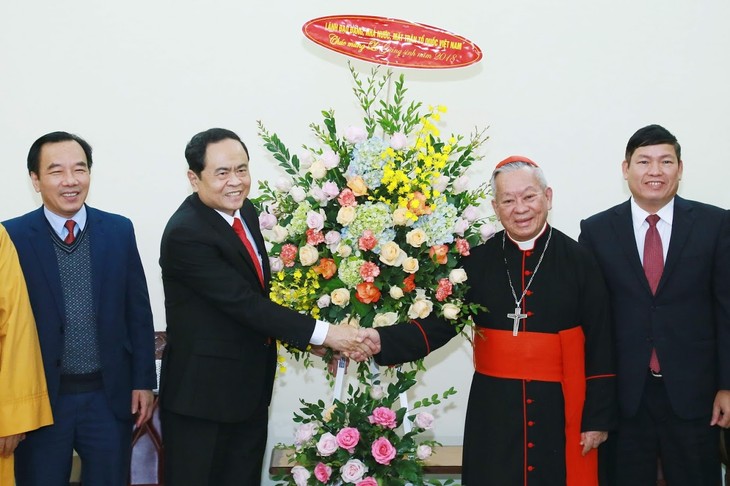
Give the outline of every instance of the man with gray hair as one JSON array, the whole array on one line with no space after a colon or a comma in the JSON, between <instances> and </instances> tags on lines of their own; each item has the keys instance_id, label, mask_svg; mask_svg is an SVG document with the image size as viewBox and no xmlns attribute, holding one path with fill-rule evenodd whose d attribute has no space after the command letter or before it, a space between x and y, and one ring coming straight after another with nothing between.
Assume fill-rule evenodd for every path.
<instances>
[{"instance_id":1,"label":"man with gray hair","mask_svg":"<svg viewBox=\"0 0 730 486\"><path fill-rule=\"evenodd\" d=\"M473 250L461 263L469 276L470 291L466 298L489 309L475 317L474 348L475 371L467 409L463 458L463 485L559 484L571 486L598 485L597 449L616 422L614 373L607 293L598 265L591 255L576 242L546 222L552 202L552 189L548 187L541 169L527 157L512 156L499 163L492 175L493 207L505 230ZM382 349L375 358L381 364L393 364L415 360L446 343L455 333L454 328L438 317L362 332Z\"/></svg>"}]
</instances>

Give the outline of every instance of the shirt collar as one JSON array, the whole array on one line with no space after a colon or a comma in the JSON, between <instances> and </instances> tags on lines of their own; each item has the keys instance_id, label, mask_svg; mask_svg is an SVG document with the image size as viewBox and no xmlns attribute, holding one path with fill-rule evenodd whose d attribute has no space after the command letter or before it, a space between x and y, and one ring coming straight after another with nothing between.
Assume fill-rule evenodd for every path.
<instances>
[{"instance_id":1,"label":"shirt collar","mask_svg":"<svg viewBox=\"0 0 730 486\"><path fill-rule=\"evenodd\" d=\"M236 218L240 218L245 227L245 224L240 214L240 210L236 210L234 214L235 215L231 215L222 211L215 209L216 212L222 216L227 223L231 226L233 225L235 217Z\"/></svg>"},{"instance_id":2,"label":"shirt collar","mask_svg":"<svg viewBox=\"0 0 730 486\"><path fill-rule=\"evenodd\" d=\"M523 251L528 251L533 249L537 240L544 234L547 227L547 222L545 222L544 226L538 234L534 237L532 239L520 242L515 240L507 233L507 237L514 243Z\"/></svg>"},{"instance_id":3,"label":"shirt collar","mask_svg":"<svg viewBox=\"0 0 730 486\"><path fill-rule=\"evenodd\" d=\"M670 225L672 224L673 220L674 198L673 198L664 206L655 213L650 213L641 208L632 197L631 200L631 206L632 220L634 228L637 229L641 227L645 223L648 225L645 220L651 214L657 214L660 218L660 220Z\"/></svg>"},{"instance_id":4,"label":"shirt collar","mask_svg":"<svg viewBox=\"0 0 730 486\"><path fill-rule=\"evenodd\" d=\"M79 211L70 218L63 217L56 214L51 211L45 206L43 206L44 215L54 231L54 232L60 236L63 232L66 221L70 219L74 221L79 228L79 232L84 230L87 220L87 214L86 205L84 204Z\"/></svg>"}]
</instances>

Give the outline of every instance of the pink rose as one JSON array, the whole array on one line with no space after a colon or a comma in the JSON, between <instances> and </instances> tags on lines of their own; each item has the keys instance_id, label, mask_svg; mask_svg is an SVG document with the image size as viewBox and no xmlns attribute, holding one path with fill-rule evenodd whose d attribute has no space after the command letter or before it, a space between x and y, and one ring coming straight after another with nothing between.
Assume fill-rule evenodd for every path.
<instances>
[{"instance_id":1,"label":"pink rose","mask_svg":"<svg viewBox=\"0 0 730 486\"><path fill-rule=\"evenodd\" d=\"M348 142L352 144L356 144L365 141L367 138L367 133L365 129L359 126L348 126L344 132L344 137Z\"/></svg>"},{"instance_id":2,"label":"pink rose","mask_svg":"<svg viewBox=\"0 0 730 486\"><path fill-rule=\"evenodd\" d=\"M405 134L401 132L396 132L391 136L390 143L391 148L395 150L400 150L406 147L407 143L407 138Z\"/></svg>"},{"instance_id":3,"label":"pink rose","mask_svg":"<svg viewBox=\"0 0 730 486\"><path fill-rule=\"evenodd\" d=\"M351 459L340 468L341 477L343 482L348 483L355 483L361 479L368 470L367 466L358 459Z\"/></svg>"},{"instance_id":4,"label":"pink rose","mask_svg":"<svg viewBox=\"0 0 730 486\"><path fill-rule=\"evenodd\" d=\"M273 228L277 223L277 218L271 213L266 212L259 215L259 224L261 229L269 230Z\"/></svg>"},{"instance_id":5,"label":"pink rose","mask_svg":"<svg viewBox=\"0 0 730 486\"><path fill-rule=\"evenodd\" d=\"M314 185L310 189L310 193L311 197L315 199L320 206L326 206L329 200L321 187Z\"/></svg>"},{"instance_id":6,"label":"pink rose","mask_svg":"<svg viewBox=\"0 0 730 486\"><path fill-rule=\"evenodd\" d=\"M282 260L280 258L276 257L269 257L270 268L272 273L277 273L282 270L283 270L284 264Z\"/></svg>"},{"instance_id":7,"label":"pink rose","mask_svg":"<svg viewBox=\"0 0 730 486\"><path fill-rule=\"evenodd\" d=\"M356 483L356 486L378 486L378 482L372 477L369 476L364 478L360 481Z\"/></svg>"},{"instance_id":8,"label":"pink rose","mask_svg":"<svg viewBox=\"0 0 730 486\"><path fill-rule=\"evenodd\" d=\"M482 225L480 229L480 235L482 240L485 241L491 238L496 232L496 228L493 224L489 223L485 223L487 224Z\"/></svg>"},{"instance_id":9,"label":"pink rose","mask_svg":"<svg viewBox=\"0 0 730 486\"><path fill-rule=\"evenodd\" d=\"M375 278L380 274L380 270L376 263L370 262L366 262L361 265L360 270L360 275L365 282L374 282Z\"/></svg>"},{"instance_id":10,"label":"pink rose","mask_svg":"<svg viewBox=\"0 0 730 486\"><path fill-rule=\"evenodd\" d=\"M358 429L350 427L346 427L339 431L336 437L339 447L346 449L349 453L353 453L355 448L359 442L360 436Z\"/></svg>"},{"instance_id":11,"label":"pink rose","mask_svg":"<svg viewBox=\"0 0 730 486\"><path fill-rule=\"evenodd\" d=\"M369 423L380 425L384 427L392 429L396 427L396 416L395 412L390 409L386 407L378 407L373 410L372 415L368 417Z\"/></svg>"},{"instance_id":12,"label":"pink rose","mask_svg":"<svg viewBox=\"0 0 730 486\"><path fill-rule=\"evenodd\" d=\"M458 218L454 224L454 227L453 232L459 236L463 236L465 232L469 227L469 222L466 220L462 218Z\"/></svg>"},{"instance_id":13,"label":"pink rose","mask_svg":"<svg viewBox=\"0 0 730 486\"><path fill-rule=\"evenodd\" d=\"M470 222L474 222L479 217L478 210L475 206L470 205L465 208L462 214L462 218Z\"/></svg>"},{"instance_id":14,"label":"pink rose","mask_svg":"<svg viewBox=\"0 0 730 486\"><path fill-rule=\"evenodd\" d=\"M420 428L428 430L432 428L434 420L433 415L427 412L420 412L415 418L415 425Z\"/></svg>"},{"instance_id":15,"label":"pink rose","mask_svg":"<svg viewBox=\"0 0 730 486\"><path fill-rule=\"evenodd\" d=\"M372 250L376 246L378 241L374 234L371 230L365 230L361 236L358 241L358 245L361 250L366 251Z\"/></svg>"},{"instance_id":16,"label":"pink rose","mask_svg":"<svg viewBox=\"0 0 730 486\"><path fill-rule=\"evenodd\" d=\"M461 238L457 238L455 241L455 246L457 250L461 256L469 256L470 254L470 246L467 240Z\"/></svg>"},{"instance_id":17,"label":"pink rose","mask_svg":"<svg viewBox=\"0 0 730 486\"><path fill-rule=\"evenodd\" d=\"M332 455L336 451L338 447L336 437L328 432L321 436L317 444L317 450L321 456L326 457Z\"/></svg>"},{"instance_id":18,"label":"pink rose","mask_svg":"<svg viewBox=\"0 0 730 486\"><path fill-rule=\"evenodd\" d=\"M339 165L340 159L339 155L330 149L328 149L323 152L322 157L322 161L326 169L331 169Z\"/></svg>"},{"instance_id":19,"label":"pink rose","mask_svg":"<svg viewBox=\"0 0 730 486\"><path fill-rule=\"evenodd\" d=\"M315 466L314 473L315 477L321 482L324 483L328 482L330 477L332 473L332 468L329 466L321 462L320 462Z\"/></svg>"},{"instance_id":20,"label":"pink rose","mask_svg":"<svg viewBox=\"0 0 730 486\"><path fill-rule=\"evenodd\" d=\"M328 200L332 200L338 196L340 192L337 184L331 181L323 183L322 190L324 194Z\"/></svg>"},{"instance_id":21,"label":"pink rose","mask_svg":"<svg viewBox=\"0 0 730 486\"><path fill-rule=\"evenodd\" d=\"M289 193L293 200L298 203L302 202L306 198L306 194L303 188L302 188L298 186L297 186L290 188Z\"/></svg>"},{"instance_id":22,"label":"pink rose","mask_svg":"<svg viewBox=\"0 0 730 486\"><path fill-rule=\"evenodd\" d=\"M452 294L453 286L452 282L447 278L443 278L438 281L438 286L435 297L437 301L442 302Z\"/></svg>"},{"instance_id":23,"label":"pink rose","mask_svg":"<svg viewBox=\"0 0 730 486\"><path fill-rule=\"evenodd\" d=\"M381 437L374 441L371 448L371 453L378 464L389 465L391 460L396 456L396 450L386 437Z\"/></svg>"},{"instance_id":24,"label":"pink rose","mask_svg":"<svg viewBox=\"0 0 730 486\"><path fill-rule=\"evenodd\" d=\"M314 157L312 153L307 150L301 150L298 155L300 163L300 167L305 170L309 169L314 161Z\"/></svg>"},{"instance_id":25,"label":"pink rose","mask_svg":"<svg viewBox=\"0 0 730 486\"><path fill-rule=\"evenodd\" d=\"M319 212L313 211L308 211L306 221L308 227L319 231L323 230L325 218L324 215L320 210Z\"/></svg>"},{"instance_id":26,"label":"pink rose","mask_svg":"<svg viewBox=\"0 0 730 486\"><path fill-rule=\"evenodd\" d=\"M461 175L454 181L452 185L452 189L454 194L458 194L464 192L467 188L469 181L468 177L465 175Z\"/></svg>"},{"instance_id":27,"label":"pink rose","mask_svg":"<svg viewBox=\"0 0 730 486\"><path fill-rule=\"evenodd\" d=\"M351 189L345 187L342 191L338 197L338 201L342 207L354 206L357 205L356 197Z\"/></svg>"},{"instance_id":28,"label":"pink rose","mask_svg":"<svg viewBox=\"0 0 730 486\"><path fill-rule=\"evenodd\" d=\"M417 449L416 453L417 457L421 460L424 460L428 458L432 455L432 449L430 446L426 445L420 445Z\"/></svg>"},{"instance_id":29,"label":"pink rose","mask_svg":"<svg viewBox=\"0 0 730 486\"><path fill-rule=\"evenodd\" d=\"M280 177L275 183L275 187L278 191L283 192L287 192L293 187L293 183L292 180L286 177Z\"/></svg>"},{"instance_id":30,"label":"pink rose","mask_svg":"<svg viewBox=\"0 0 730 486\"><path fill-rule=\"evenodd\" d=\"M291 473L296 485L299 486L306 486L308 480L311 475L307 469L302 466L297 465L292 468Z\"/></svg>"},{"instance_id":31,"label":"pink rose","mask_svg":"<svg viewBox=\"0 0 730 486\"><path fill-rule=\"evenodd\" d=\"M328 246L337 245L341 240L341 236L339 232L333 230L329 230L325 235L325 242Z\"/></svg>"}]
</instances>

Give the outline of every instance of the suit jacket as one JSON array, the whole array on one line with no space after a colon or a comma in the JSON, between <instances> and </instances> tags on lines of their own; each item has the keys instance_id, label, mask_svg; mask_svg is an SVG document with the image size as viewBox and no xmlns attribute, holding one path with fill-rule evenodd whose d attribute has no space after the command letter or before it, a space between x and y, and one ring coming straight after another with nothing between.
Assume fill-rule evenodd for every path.
<instances>
[{"instance_id":1,"label":"suit jacket","mask_svg":"<svg viewBox=\"0 0 730 486\"><path fill-rule=\"evenodd\" d=\"M114 414L120 419L131 419L131 394L134 389L154 389L156 385L154 346L154 328L146 280L137 247L132 223L128 218L87 207L87 230L91 245L92 286L104 389ZM65 307L56 255L50 227L41 208L3 223L16 247L25 277L38 332L52 409L57 401L60 385L61 361L66 323Z\"/></svg>"},{"instance_id":2,"label":"suit jacket","mask_svg":"<svg viewBox=\"0 0 730 486\"><path fill-rule=\"evenodd\" d=\"M176 413L221 422L243 421L270 402L276 368L276 339L286 341L298 348L305 349L314 330L315 320L271 302L268 297L269 290L270 268L255 209L247 199L241 209L241 214L254 239L262 258L266 288L261 288L252 259L233 229L221 215L201 202L197 194L191 194L169 220L162 237L160 262L164 288L167 319L167 343L163 356L160 394L162 407Z\"/></svg>"},{"instance_id":3,"label":"suit jacket","mask_svg":"<svg viewBox=\"0 0 730 486\"><path fill-rule=\"evenodd\" d=\"M633 416L638 409L648 372L648 365L652 348L656 349L670 402L676 414L686 419L709 417L716 391L730 387L730 213L717 207L683 199L677 196L674 200L674 215L667 257L656 295L652 294L641 263L634 234L630 200L582 221L579 241L592 250L602 268L610 294L617 351L619 403L623 416Z\"/></svg>"}]
</instances>

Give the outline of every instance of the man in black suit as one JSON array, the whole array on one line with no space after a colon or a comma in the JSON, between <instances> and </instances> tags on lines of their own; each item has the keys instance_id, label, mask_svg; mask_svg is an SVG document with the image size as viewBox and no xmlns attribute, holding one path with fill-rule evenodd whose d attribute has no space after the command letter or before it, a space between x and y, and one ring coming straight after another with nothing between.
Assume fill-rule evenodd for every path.
<instances>
[{"instance_id":1,"label":"man in black suit","mask_svg":"<svg viewBox=\"0 0 730 486\"><path fill-rule=\"evenodd\" d=\"M718 485L720 480L719 427L730 427L730 217L727 211L703 203L685 200L676 195L683 168L680 146L675 137L660 125L650 125L637 131L629 140L622 167L632 195L630 200L582 221L580 241L595 254L603 271L611 297L613 325L616 339L619 401L621 417L616 439L615 483L622 486L656 484L658 456L661 460L665 478L670 485Z\"/></svg>"},{"instance_id":2,"label":"man in black suit","mask_svg":"<svg viewBox=\"0 0 730 486\"><path fill-rule=\"evenodd\" d=\"M259 485L267 435L267 419L276 365L276 339L282 340L302 350L309 344L322 345L345 352L360 349L360 353L373 354L356 342L357 330L349 326L331 326L275 304L268 299L270 267L256 212L248 197L251 182L248 151L238 136L230 130L215 128L196 134L186 147L185 155L189 166L188 177L195 193L188 197L170 219L162 236L160 261L164 288L167 319L167 344L163 355L160 394L162 427L165 449L166 486L239 485Z\"/></svg>"}]
</instances>

